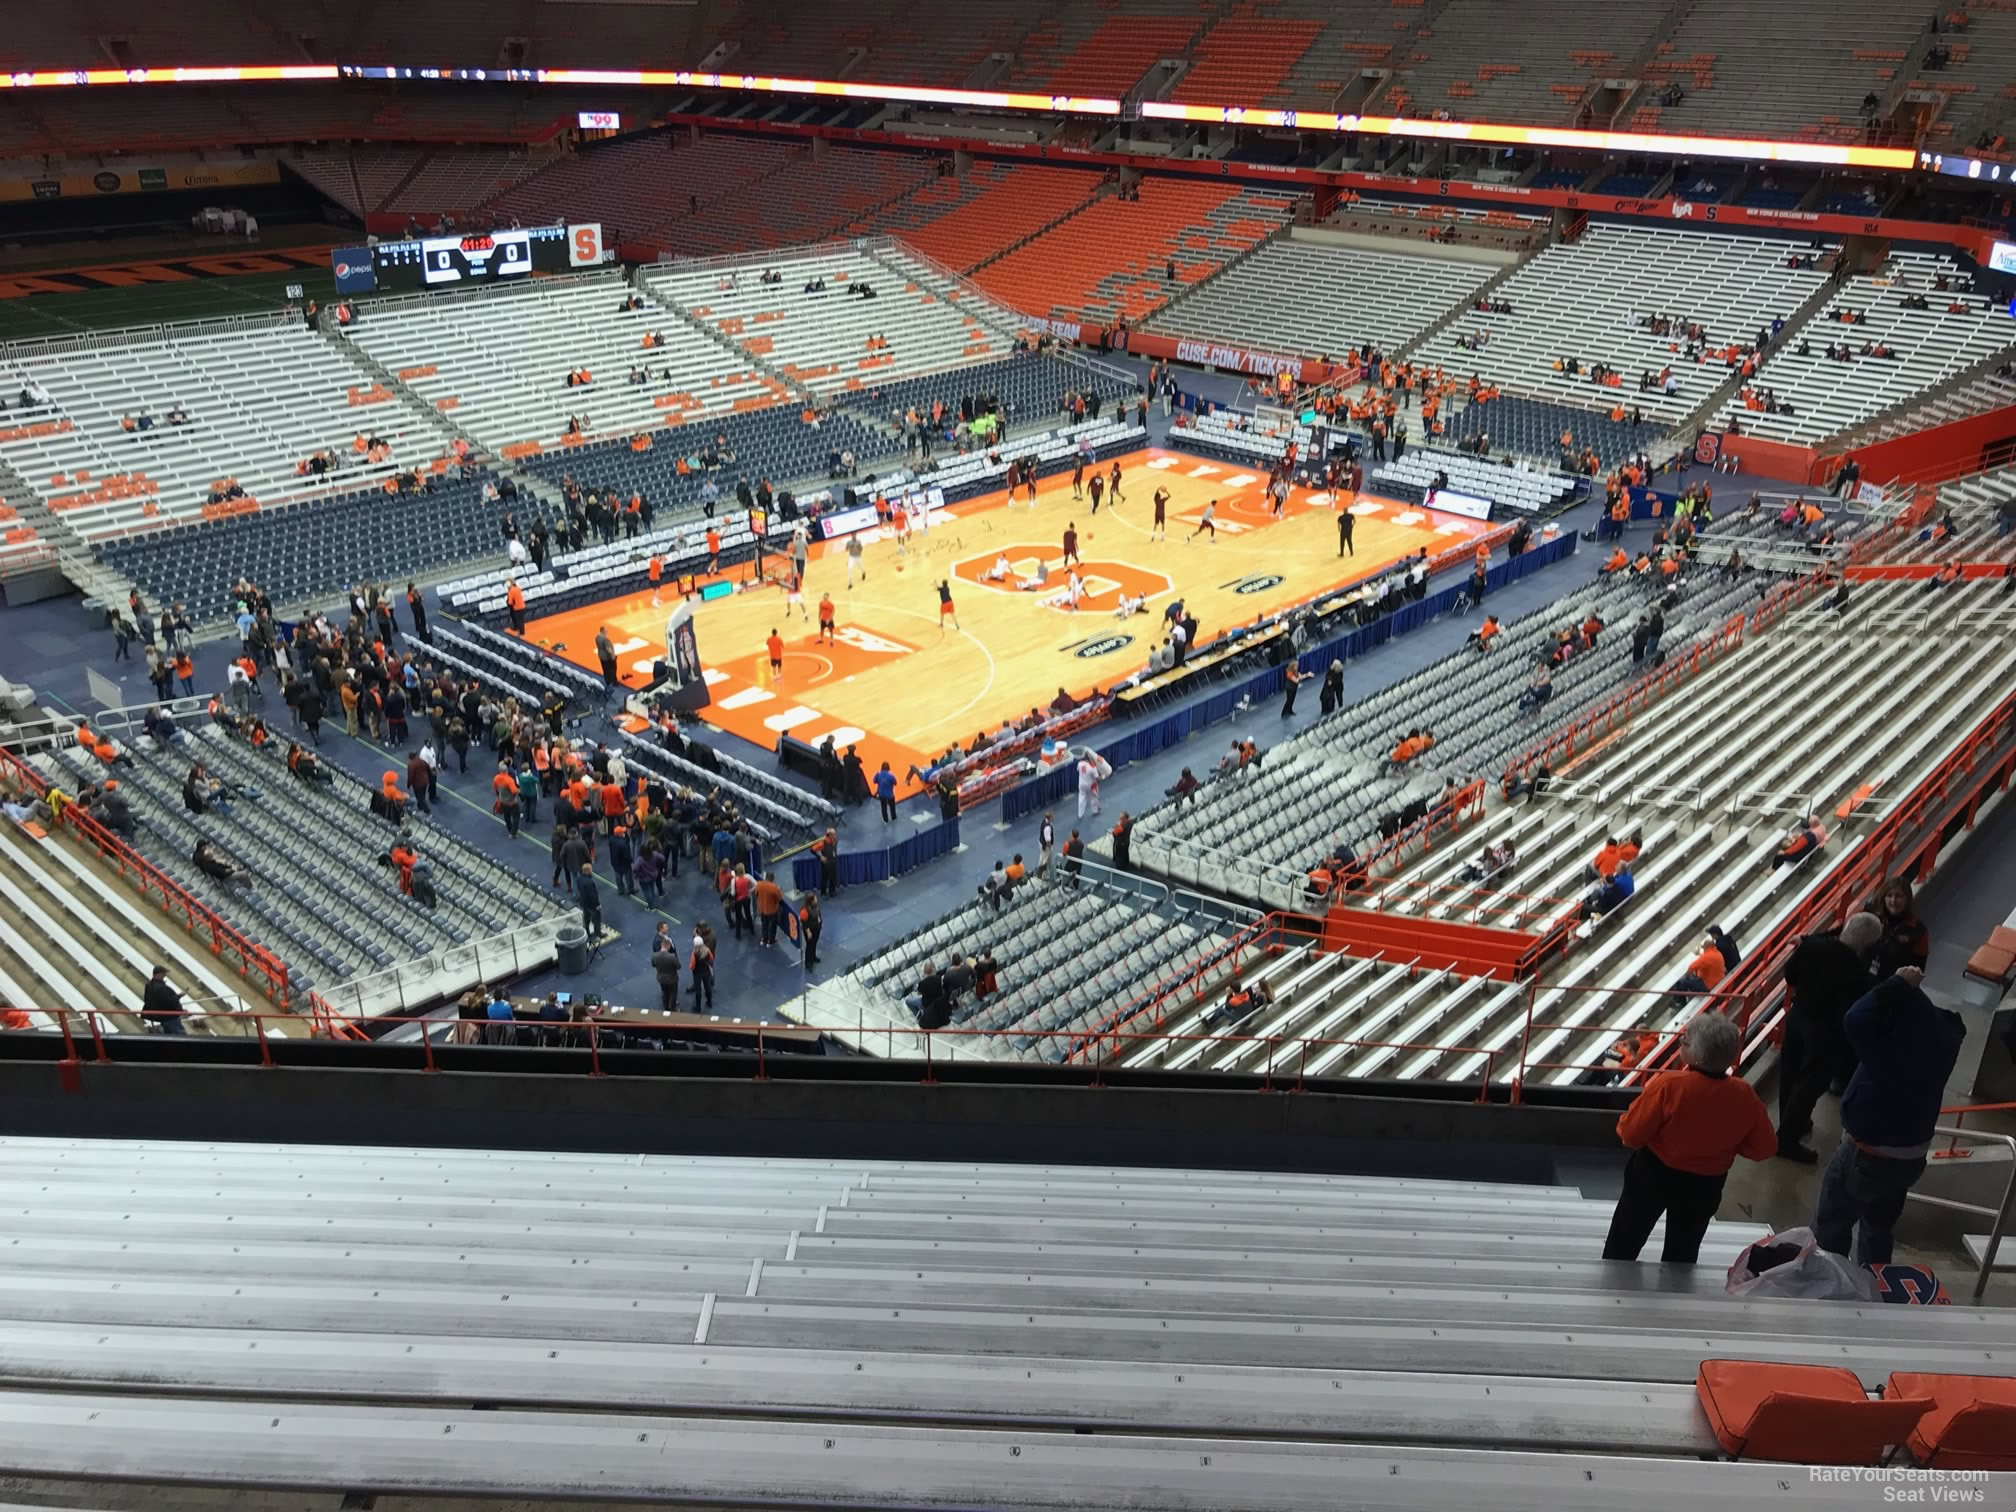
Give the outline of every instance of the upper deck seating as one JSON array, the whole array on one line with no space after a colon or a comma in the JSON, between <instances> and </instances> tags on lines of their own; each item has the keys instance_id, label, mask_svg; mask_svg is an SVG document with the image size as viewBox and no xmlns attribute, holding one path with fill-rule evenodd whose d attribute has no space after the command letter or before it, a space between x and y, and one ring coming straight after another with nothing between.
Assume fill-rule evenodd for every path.
<instances>
[{"instance_id":1,"label":"upper deck seating","mask_svg":"<svg viewBox=\"0 0 2016 1512\"><path fill-rule=\"evenodd\" d=\"M918 263L835 244L759 266L718 267L673 265L646 273L643 283L656 297L710 325L729 341L796 381L823 392L848 391L976 361L998 360L1009 352L1012 315L999 309L975 311L959 290ZM782 281L766 285L760 278L771 271ZM865 284L874 297L853 293Z\"/></svg>"},{"instance_id":2,"label":"upper deck seating","mask_svg":"<svg viewBox=\"0 0 2016 1512\"><path fill-rule=\"evenodd\" d=\"M1453 372L1478 371L1511 392L1608 411L1614 404L1640 408L1649 419L1673 421L1686 414L1734 372L1720 360L1689 361L1682 335L1655 336L1641 322L1658 314L1704 326L1710 350L1750 342L1776 318L1787 319L1826 280L1821 270L1789 268L1789 245L1765 239L1665 232L1598 223L1575 242L1552 245L1493 290L1492 301L1510 304L1510 313L1472 311L1426 342L1416 359L1443 364ZM1672 369L1674 392L1639 388L1640 377ZM1616 384L1593 382L1588 372L1595 363L1617 370ZM1481 330L1489 339L1480 352L1457 345ZM1569 358L1579 363L1579 375L1565 371Z\"/></svg>"},{"instance_id":3,"label":"upper deck seating","mask_svg":"<svg viewBox=\"0 0 2016 1512\"><path fill-rule=\"evenodd\" d=\"M1413 340L1499 270L1492 264L1305 240L1292 233L1268 244L1146 321L1146 329L1308 356L1337 355L1368 343L1388 351Z\"/></svg>"},{"instance_id":4,"label":"upper deck seating","mask_svg":"<svg viewBox=\"0 0 2016 1512\"><path fill-rule=\"evenodd\" d=\"M403 387L434 405L458 428L507 458L635 435L664 426L767 408L787 397L782 383L745 363L647 296L636 311L621 308L632 290L617 274L591 274L443 298L437 294L365 302L347 338L393 373ZM570 387L568 375L585 370L591 382ZM582 422L578 440L567 435L570 417ZM630 382L632 371L645 372L648 382ZM662 337L662 345L646 348L646 337Z\"/></svg>"},{"instance_id":5,"label":"upper deck seating","mask_svg":"<svg viewBox=\"0 0 2016 1512\"><path fill-rule=\"evenodd\" d=\"M445 450L448 439L405 399L349 360L345 351L292 319L196 324L166 336L113 334L85 345L34 343L0 351L0 387L12 400L0 437L0 458L34 487L62 523L86 540L103 540L245 512L379 482L395 473L429 469ZM388 443L382 460L371 461L354 441L371 436ZM319 477L304 471L306 459L326 450L334 465ZM209 501L233 481L244 496L217 506Z\"/></svg>"},{"instance_id":6,"label":"upper deck seating","mask_svg":"<svg viewBox=\"0 0 2016 1512\"><path fill-rule=\"evenodd\" d=\"M1783 342L1773 348L1747 388L1760 406L1766 390L1790 413L1751 408L1740 392L1725 404L1717 424L1739 423L1744 432L1776 440L1814 442L1842 432L2010 346L2007 312L1971 289L1971 279L1950 257L1897 251L1877 275L1852 277L1839 287L1828 308L1800 329L1798 342ZM1826 355L1830 345L1849 349L1846 362ZM1853 324L1834 318L1851 312L1864 318Z\"/></svg>"}]
</instances>

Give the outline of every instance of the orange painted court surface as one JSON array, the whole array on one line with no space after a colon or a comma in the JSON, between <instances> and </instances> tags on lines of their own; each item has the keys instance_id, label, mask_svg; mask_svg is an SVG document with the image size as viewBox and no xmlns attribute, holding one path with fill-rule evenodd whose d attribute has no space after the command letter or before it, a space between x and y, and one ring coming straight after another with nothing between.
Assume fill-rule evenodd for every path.
<instances>
[{"instance_id":1,"label":"orange painted court surface","mask_svg":"<svg viewBox=\"0 0 2016 1512\"><path fill-rule=\"evenodd\" d=\"M1052 701L1060 686L1078 698L1139 671L1164 635L1163 609L1180 595L1206 643L1229 627L1342 588L1426 547L1432 553L1486 532L1486 524L1374 497L1294 491L1281 517L1269 513L1264 474L1171 450L1151 449L1120 458L1123 501L1090 514L1090 499L1074 499L1068 473L1040 482L1035 505L997 492L958 503L902 548L887 531L866 534L862 576L849 588L843 541L813 545L800 617L774 582L695 606L695 634L713 700L700 718L770 749L784 730L811 743L857 744L869 773L886 760L898 775ZM647 683L674 597L653 607L648 590L529 622L528 637L592 670L597 627L608 626L626 684ZM1075 612L1068 606L1061 540L1071 525L1077 529L1083 594ZM1337 511L1348 506L1355 519L1355 556L1338 556ZM837 610L834 642L820 642L817 624L821 594L830 594ZM1156 488L1168 489L1166 540L1150 530ZM960 624L941 623L936 585L948 581ZM781 672L773 677L765 642L774 628L784 643ZM1122 594L1147 597L1147 612L1116 618ZM1199 518L1215 498L1217 535L1197 534ZM1025 586L1040 560L1049 566L1049 583L1041 592ZM1007 578L988 580L1005 556Z\"/></svg>"}]
</instances>

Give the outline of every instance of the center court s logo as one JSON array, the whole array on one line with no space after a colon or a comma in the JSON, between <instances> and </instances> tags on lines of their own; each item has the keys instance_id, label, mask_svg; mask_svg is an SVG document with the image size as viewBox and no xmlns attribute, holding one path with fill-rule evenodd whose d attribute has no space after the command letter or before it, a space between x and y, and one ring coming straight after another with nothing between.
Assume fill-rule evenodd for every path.
<instances>
[{"instance_id":1,"label":"center court s logo","mask_svg":"<svg viewBox=\"0 0 2016 1512\"><path fill-rule=\"evenodd\" d=\"M1233 591L1241 596L1265 592L1281 585L1284 581L1283 576L1272 574L1261 574L1240 579L1232 585Z\"/></svg>"},{"instance_id":2,"label":"center court s logo","mask_svg":"<svg viewBox=\"0 0 2016 1512\"><path fill-rule=\"evenodd\" d=\"M1129 634L1113 634L1067 645L1064 649L1071 650L1076 657L1083 659L1096 658L1122 650L1134 643L1135 637Z\"/></svg>"}]
</instances>

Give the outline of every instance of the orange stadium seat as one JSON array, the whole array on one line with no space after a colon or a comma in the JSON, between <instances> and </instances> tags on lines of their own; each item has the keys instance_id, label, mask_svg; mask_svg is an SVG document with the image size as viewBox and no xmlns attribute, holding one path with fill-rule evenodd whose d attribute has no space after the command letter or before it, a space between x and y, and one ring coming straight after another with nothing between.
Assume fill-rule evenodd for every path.
<instances>
[{"instance_id":1,"label":"orange stadium seat","mask_svg":"<svg viewBox=\"0 0 2016 1512\"><path fill-rule=\"evenodd\" d=\"M1734 1457L1808 1464L1851 1465L1878 1463L1891 1445L1903 1443L1934 1404L1930 1397L1869 1399L1856 1372L1841 1368L1730 1360L1705 1360L1698 1369L1697 1394L1719 1444Z\"/></svg>"}]
</instances>

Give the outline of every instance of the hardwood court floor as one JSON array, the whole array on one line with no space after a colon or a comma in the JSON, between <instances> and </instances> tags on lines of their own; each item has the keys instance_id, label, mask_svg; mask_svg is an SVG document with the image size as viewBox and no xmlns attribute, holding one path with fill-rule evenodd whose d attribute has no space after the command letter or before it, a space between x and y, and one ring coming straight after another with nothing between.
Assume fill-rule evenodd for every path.
<instances>
[{"instance_id":1,"label":"hardwood court floor","mask_svg":"<svg viewBox=\"0 0 2016 1512\"><path fill-rule=\"evenodd\" d=\"M701 718L769 748L784 730L812 742L856 743L870 773L885 759L898 774L1052 700L1060 686L1079 697L1138 671L1163 636L1163 608L1180 595L1206 642L1227 628L1345 586L1425 547L1432 552L1484 532L1485 524L1379 498L1295 491L1279 519L1268 513L1263 475L1158 447L1121 458L1123 502L1091 514L1089 500L1074 499L1069 474L1040 482L1035 506L996 493L957 503L903 552L883 531L867 536L863 577L849 588L842 542L813 546L801 617L787 615L784 591L768 582L696 606L696 637L713 699ZM663 646L663 627L672 599L653 607L648 593L636 593L530 622L529 637L592 669L597 626L608 625L627 684L641 687ZM1075 522L1086 595L1075 613L1063 603L1062 535ZM817 642L820 594L830 593L838 610L836 644ZM1348 506L1355 517L1355 556L1338 555L1336 511ZM1169 489L1166 540L1152 537L1152 494ZM936 584L950 583L960 628L940 624ZM774 627L785 643L781 675L772 679L764 642ZM1019 586L1041 558L1049 564L1051 586L1042 594ZM1148 611L1122 620L1115 614L1122 593L1147 596ZM1210 500L1217 499L1216 538L1195 531ZM985 580L1002 555L1012 568L1006 584Z\"/></svg>"}]
</instances>

